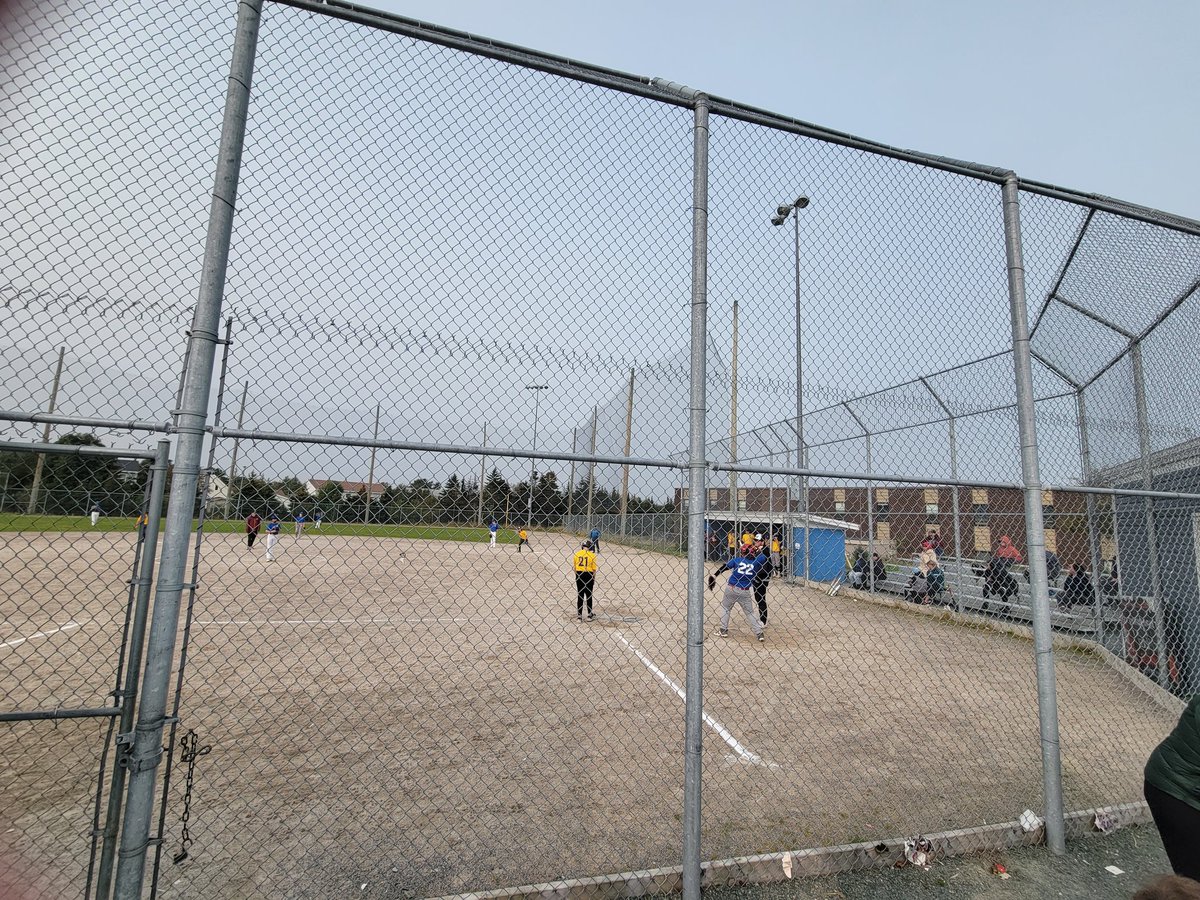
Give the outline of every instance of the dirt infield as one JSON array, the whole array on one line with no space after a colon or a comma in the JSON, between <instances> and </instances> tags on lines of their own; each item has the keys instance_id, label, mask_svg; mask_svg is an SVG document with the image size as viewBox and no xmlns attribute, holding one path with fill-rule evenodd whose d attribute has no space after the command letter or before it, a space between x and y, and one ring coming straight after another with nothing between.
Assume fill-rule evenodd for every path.
<instances>
[{"instance_id":1,"label":"dirt infield","mask_svg":"<svg viewBox=\"0 0 1200 900\"><path fill-rule=\"evenodd\" d=\"M177 868L168 863L178 844L183 772L177 767L168 816L162 897L393 897L440 894L677 863L681 841L685 560L604 542L598 577L596 622L575 622L570 537L535 533L532 554L507 547L312 534L282 540L278 561L269 564L233 535L212 535L204 547L181 717L213 750L197 762L189 861ZM706 600L705 851L708 858L839 843L1008 820L1039 804L1040 762L1032 647L1027 639L773 582L767 642L759 646L735 610L729 639L716 639L719 592ZM3 556L4 620L33 628L38 598L74 596L57 612L80 626L19 645L19 666L0 654L6 696L15 678L25 698L59 701L68 684L73 702L102 702L109 685L61 671L61 660L111 654L128 535L83 536L72 542L71 573L40 591L30 588L30 562L61 538L22 535L22 553ZM94 724L0 726L4 756L20 762L3 773L5 837L29 863L76 886L85 864L90 816L87 797L103 732ZM1138 799L1143 761L1174 719L1113 670L1087 654L1059 653L1057 667L1068 808ZM85 583L110 585L107 591L83 591Z\"/></svg>"}]
</instances>

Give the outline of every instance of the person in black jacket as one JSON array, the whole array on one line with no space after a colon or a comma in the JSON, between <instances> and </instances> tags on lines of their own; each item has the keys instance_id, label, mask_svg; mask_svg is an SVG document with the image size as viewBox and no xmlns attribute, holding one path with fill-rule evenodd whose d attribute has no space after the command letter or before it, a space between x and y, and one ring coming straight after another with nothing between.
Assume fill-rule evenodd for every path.
<instances>
[{"instance_id":1,"label":"person in black jacket","mask_svg":"<svg viewBox=\"0 0 1200 900\"><path fill-rule=\"evenodd\" d=\"M1092 583L1086 572L1078 563L1071 565L1061 593L1058 599L1059 608L1069 609L1075 606L1094 605L1095 597Z\"/></svg>"},{"instance_id":2,"label":"person in black jacket","mask_svg":"<svg viewBox=\"0 0 1200 900\"><path fill-rule=\"evenodd\" d=\"M774 570L770 557L765 562L755 573L752 584L754 598L756 602L759 615L763 628L767 626L768 610L766 596L769 581ZM764 551L765 544L760 535L755 535L754 553L758 554Z\"/></svg>"}]
</instances>

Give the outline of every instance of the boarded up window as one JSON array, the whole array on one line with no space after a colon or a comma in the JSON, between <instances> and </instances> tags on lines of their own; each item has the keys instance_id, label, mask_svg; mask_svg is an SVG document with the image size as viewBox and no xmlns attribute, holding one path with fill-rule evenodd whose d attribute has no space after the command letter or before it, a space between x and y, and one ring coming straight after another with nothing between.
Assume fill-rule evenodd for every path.
<instances>
[{"instance_id":1,"label":"boarded up window","mask_svg":"<svg viewBox=\"0 0 1200 900\"><path fill-rule=\"evenodd\" d=\"M937 488L926 488L924 491L924 501L927 505L932 504L936 505L939 501L939 493Z\"/></svg>"},{"instance_id":2,"label":"boarded up window","mask_svg":"<svg viewBox=\"0 0 1200 900\"><path fill-rule=\"evenodd\" d=\"M843 488L835 488L833 491L835 503L845 503L846 499L846 490Z\"/></svg>"},{"instance_id":3,"label":"boarded up window","mask_svg":"<svg viewBox=\"0 0 1200 900\"><path fill-rule=\"evenodd\" d=\"M880 522L876 524L876 530L875 539L881 541L891 541L890 524L885 522Z\"/></svg>"},{"instance_id":4,"label":"boarded up window","mask_svg":"<svg viewBox=\"0 0 1200 900\"><path fill-rule=\"evenodd\" d=\"M1042 505L1045 507L1054 505L1054 494L1053 490L1044 490L1042 494Z\"/></svg>"},{"instance_id":5,"label":"boarded up window","mask_svg":"<svg viewBox=\"0 0 1200 900\"><path fill-rule=\"evenodd\" d=\"M973 505L984 505L988 504L988 492L986 488L973 488L971 493Z\"/></svg>"},{"instance_id":6,"label":"boarded up window","mask_svg":"<svg viewBox=\"0 0 1200 900\"><path fill-rule=\"evenodd\" d=\"M990 527L986 526L974 526L974 543L976 551L990 551L992 545L991 538Z\"/></svg>"},{"instance_id":7,"label":"boarded up window","mask_svg":"<svg viewBox=\"0 0 1200 900\"><path fill-rule=\"evenodd\" d=\"M1057 538L1055 529L1050 528L1044 530L1045 547L1048 552L1057 553Z\"/></svg>"},{"instance_id":8,"label":"boarded up window","mask_svg":"<svg viewBox=\"0 0 1200 900\"><path fill-rule=\"evenodd\" d=\"M881 504L888 504L890 495L888 488L875 488L875 502Z\"/></svg>"}]
</instances>

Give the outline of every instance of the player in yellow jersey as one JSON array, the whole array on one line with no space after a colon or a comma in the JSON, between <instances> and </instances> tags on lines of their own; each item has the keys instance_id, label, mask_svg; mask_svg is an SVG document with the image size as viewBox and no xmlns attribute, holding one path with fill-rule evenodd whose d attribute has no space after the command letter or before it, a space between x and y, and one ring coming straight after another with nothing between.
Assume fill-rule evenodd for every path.
<instances>
[{"instance_id":1,"label":"player in yellow jersey","mask_svg":"<svg viewBox=\"0 0 1200 900\"><path fill-rule=\"evenodd\" d=\"M521 528L518 532L519 543L518 544L518 552L521 552L522 547L529 546L528 533L525 528Z\"/></svg>"},{"instance_id":2,"label":"player in yellow jersey","mask_svg":"<svg viewBox=\"0 0 1200 900\"><path fill-rule=\"evenodd\" d=\"M584 618L584 605L586 597L587 615L587 621L593 621L595 617L593 610L593 595L597 562L592 542L588 540L583 542L581 549L575 553L573 558L577 595L577 621L583 622Z\"/></svg>"}]
</instances>

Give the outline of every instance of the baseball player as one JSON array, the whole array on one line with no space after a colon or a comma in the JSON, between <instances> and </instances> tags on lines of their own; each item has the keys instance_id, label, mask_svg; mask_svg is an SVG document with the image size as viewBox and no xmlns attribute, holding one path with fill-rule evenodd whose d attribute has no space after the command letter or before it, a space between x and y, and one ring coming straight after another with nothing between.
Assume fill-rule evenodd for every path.
<instances>
[{"instance_id":1,"label":"baseball player","mask_svg":"<svg viewBox=\"0 0 1200 900\"><path fill-rule=\"evenodd\" d=\"M97 501L92 504L90 511L90 522L93 527L97 525L102 512L99 502Z\"/></svg>"},{"instance_id":2,"label":"baseball player","mask_svg":"<svg viewBox=\"0 0 1200 900\"><path fill-rule=\"evenodd\" d=\"M600 541L601 533L598 528L592 528L589 534L588 540L590 541L596 554L599 554L600 550Z\"/></svg>"},{"instance_id":3,"label":"baseball player","mask_svg":"<svg viewBox=\"0 0 1200 900\"><path fill-rule=\"evenodd\" d=\"M497 521L494 518L489 525L489 548L493 548L496 546L497 536L499 528Z\"/></svg>"},{"instance_id":4,"label":"baseball player","mask_svg":"<svg viewBox=\"0 0 1200 900\"><path fill-rule=\"evenodd\" d=\"M593 610L593 595L597 562L592 543L588 540L583 542L580 550L575 553L573 558L577 595L577 621L584 622L584 615L583 610L586 597L587 615L587 621L593 621L595 617Z\"/></svg>"},{"instance_id":5,"label":"baseball player","mask_svg":"<svg viewBox=\"0 0 1200 900\"><path fill-rule=\"evenodd\" d=\"M281 529L281 523L278 515L270 515L266 530L266 548L265 557L266 561L274 561L273 550L279 540Z\"/></svg>"},{"instance_id":6,"label":"baseball player","mask_svg":"<svg viewBox=\"0 0 1200 900\"><path fill-rule=\"evenodd\" d=\"M322 525L323 514L321 510L316 510L314 513L314 527L319 530Z\"/></svg>"},{"instance_id":7,"label":"baseball player","mask_svg":"<svg viewBox=\"0 0 1200 900\"><path fill-rule=\"evenodd\" d=\"M301 536L305 525L307 521L306 514L302 511L298 511L295 515L295 533L297 537Z\"/></svg>"},{"instance_id":8,"label":"baseball player","mask_svg":"<svg viewBox=\"0 0 1200 900\"><path fill-rule=\"evenodd\" d=\"M717 576L726 571L731 572L722 602L721 624L718 633L721 638L728 638L728 627L731 609L736 605L741 606L746 620L760 643L764 641L763 626L755 608L752 588L755 575L767 561L767 557L758 551L753 544L742 547L742 556L732 558L724 564L708 578L709 591L715 590Z\"/></svg>"},{"instance_id":9,"label":"baseball player","mask_svg":"<svg viewBox=\"0 0 1200 900\"><path fill-rule=\"evenodd\" d=\"M519 541L518 546L518 552L520 553L522 547L529 546L528 533L525 528L521 528L518 532Z\"/></svg>"}]
</instances>

